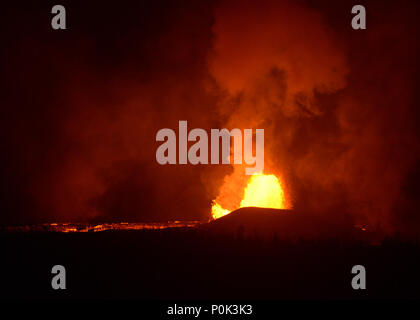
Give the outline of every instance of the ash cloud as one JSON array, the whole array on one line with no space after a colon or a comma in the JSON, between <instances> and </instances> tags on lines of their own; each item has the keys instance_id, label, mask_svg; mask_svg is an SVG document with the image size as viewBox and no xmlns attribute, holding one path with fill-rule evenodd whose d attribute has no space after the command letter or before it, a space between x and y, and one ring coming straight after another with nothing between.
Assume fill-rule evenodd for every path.
<instances>
[{"instance_id":1,"label":"ash cloud","mask_svg":"<svg viewBox=\"0 0 420 320\"><path fill-rule=\"evenodd\" d=\"M374 2L369 8L369 27L363 34L350 29L350 15L334 18L325 3L312 1L307 3L264 1L264 5L250 1L224 1L216 12L214 51L210 59L210 69L217 82L226 93L225 100L221 105L221 115L230 109L229 126L260 126L266 129L266 169L284 177L291 190L294 206L335 218L351 218L353 222L391 233L404 226L398 223L401 213L396 208L405 195L402 191L408 172L418 162L418 138L412 117L418 118L418 112L413 108L415 103L415 76L417 47L415 41L414 17L407 8L390 3L380 6ZM218 200L223 199L230 190L229 183L236 180L235 173L227 179ZM344 4L336 12L347 9ZM418 216L410 215L418 223ZM391 12L393 24L389 21Z\"/></svg>"}]
</instances>

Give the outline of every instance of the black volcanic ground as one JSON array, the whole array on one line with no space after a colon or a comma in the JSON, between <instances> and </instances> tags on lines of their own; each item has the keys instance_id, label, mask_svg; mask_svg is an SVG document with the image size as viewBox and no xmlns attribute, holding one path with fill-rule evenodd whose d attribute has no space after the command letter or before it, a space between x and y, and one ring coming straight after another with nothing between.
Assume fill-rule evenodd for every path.
<instances>
[{"instance_id":1,"label":"black volcanic ground","mask_svg":"<svg viewBox=\"0 0 420 320\"><path fill-rule=\"evenodd\" d=\"M0 232L0 250L2 257L0 268L1 298L91 298L226 299L311 299L420 298L420 248L418 244L402 242L396 238L383 240L379 245L370 245L369 241L332 236L332 232L327 232L328 236L320 236L323 232L307 233L322 227L326 230L332 226L319 219L308 219L303 212L253 208L243 208L211 223L191 228L172 228L157 230L108 230L100 232L69 233L51 232ZM65 265L67 272L67 290L58 292L51 289L51 267L57 264ZM351 269L356 263L366 266L368 290L356 291L351 288ZM262 237L267 231L270 236ZM311 236L305 238L298 234Z\"/></svg>"},{"instance_id":2,"label":"black volcanic ground","mask_svg":"<svg viewBox=\"0 0 420 320\"><path fill-rule=\"evenodd\" d=\"M247 207L238 209L225 216L211 222L207 225L202 226L203 229L218 233L227 234L235 234L241 237L256 237L270 240L275 239L293 240L302 239L339 238L343 240L357 236L359 230L355 229L351 222L343 220L342 221L322 218L314 214L293 210L274 209L251 207Z\"/></svg>"}]
</instances>

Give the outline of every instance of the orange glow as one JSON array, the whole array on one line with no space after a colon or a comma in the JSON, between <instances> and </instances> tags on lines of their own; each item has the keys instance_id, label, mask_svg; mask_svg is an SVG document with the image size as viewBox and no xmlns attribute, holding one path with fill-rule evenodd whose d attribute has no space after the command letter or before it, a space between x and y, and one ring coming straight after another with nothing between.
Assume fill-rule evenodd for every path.
<instances>
[{"instance_id":1,"label":"orange glow","mask_svg":"<svg viewBox=\"0 0 420 320\"><path fill-rule=\"evenodd\" d=\"M244 191L244 194L239 207L258 207L282 209L287 209L287 207L284 191L280 181L274 174L267 175L262 173L258 173L251 176ZM216 219L226 215L231 212L229 210L225 209L218 203L214 200L212 207L212 215L213 219Z\"/></svg>"},{"instance_id":2,"label":"orange glow","mask_svg":"<svg viewBox=\"0 0 420 320\"><path fill-rule=\"evenodd\" d=\"M230 213L230 211L226 209L225 209L219 204L215 202L213 202L212 209L211 208L212 213L212 217L215 219L219 218Z\"/></svg>"}]
</instances>

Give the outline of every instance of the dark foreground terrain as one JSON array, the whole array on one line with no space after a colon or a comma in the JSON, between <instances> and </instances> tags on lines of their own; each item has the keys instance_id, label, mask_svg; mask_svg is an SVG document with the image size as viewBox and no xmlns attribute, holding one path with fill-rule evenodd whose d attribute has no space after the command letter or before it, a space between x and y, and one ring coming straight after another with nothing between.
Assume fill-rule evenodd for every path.
<instances>
[{"instance_id":1,"label":"dark foreground terrain","mask_svg":"<svg viewBox=\"0 0 420 320\"><path fill-rule=\"evenodd\" d=\"M420 298L420 246L416 244L386 239L379 245L374 246L361 242L345 243L336 239L314 241L300 240L291 242L275 239L268 241L257 237L229 236L195 228L171 228L159 230L109 231L78 233L33 232L0 232L1 265L1 298L133 298L186 299L333 299ZM67 290L56 291L51 288L51 267L58 264L65 266L67 273ZM367 290L353 290L351 286L351 268L357 264L365 265L367 276Z\"/></svg>"}]
</instances>

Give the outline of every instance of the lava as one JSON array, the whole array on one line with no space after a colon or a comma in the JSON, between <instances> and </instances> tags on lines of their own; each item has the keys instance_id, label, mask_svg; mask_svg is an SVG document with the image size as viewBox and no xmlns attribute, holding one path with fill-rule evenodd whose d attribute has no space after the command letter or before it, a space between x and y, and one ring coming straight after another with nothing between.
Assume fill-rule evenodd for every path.
<instances>
[{"instance_id":1,"label":"lava","mask_svg":"<svg viewBox=\"0 0 420 320\"><path fill-rule=\"evenodd\" d=\"M279 178L272 174L257 173L251 176L244 190L243 198L240 203L239 208L246 207L257 207L266 208L285 209L289 209L286 200L283 186ZM212 209L211 210L213 219L217 219L230 213L232 211L222 207L217 201L213 201Z\"/></svg>"}]
</instances>

